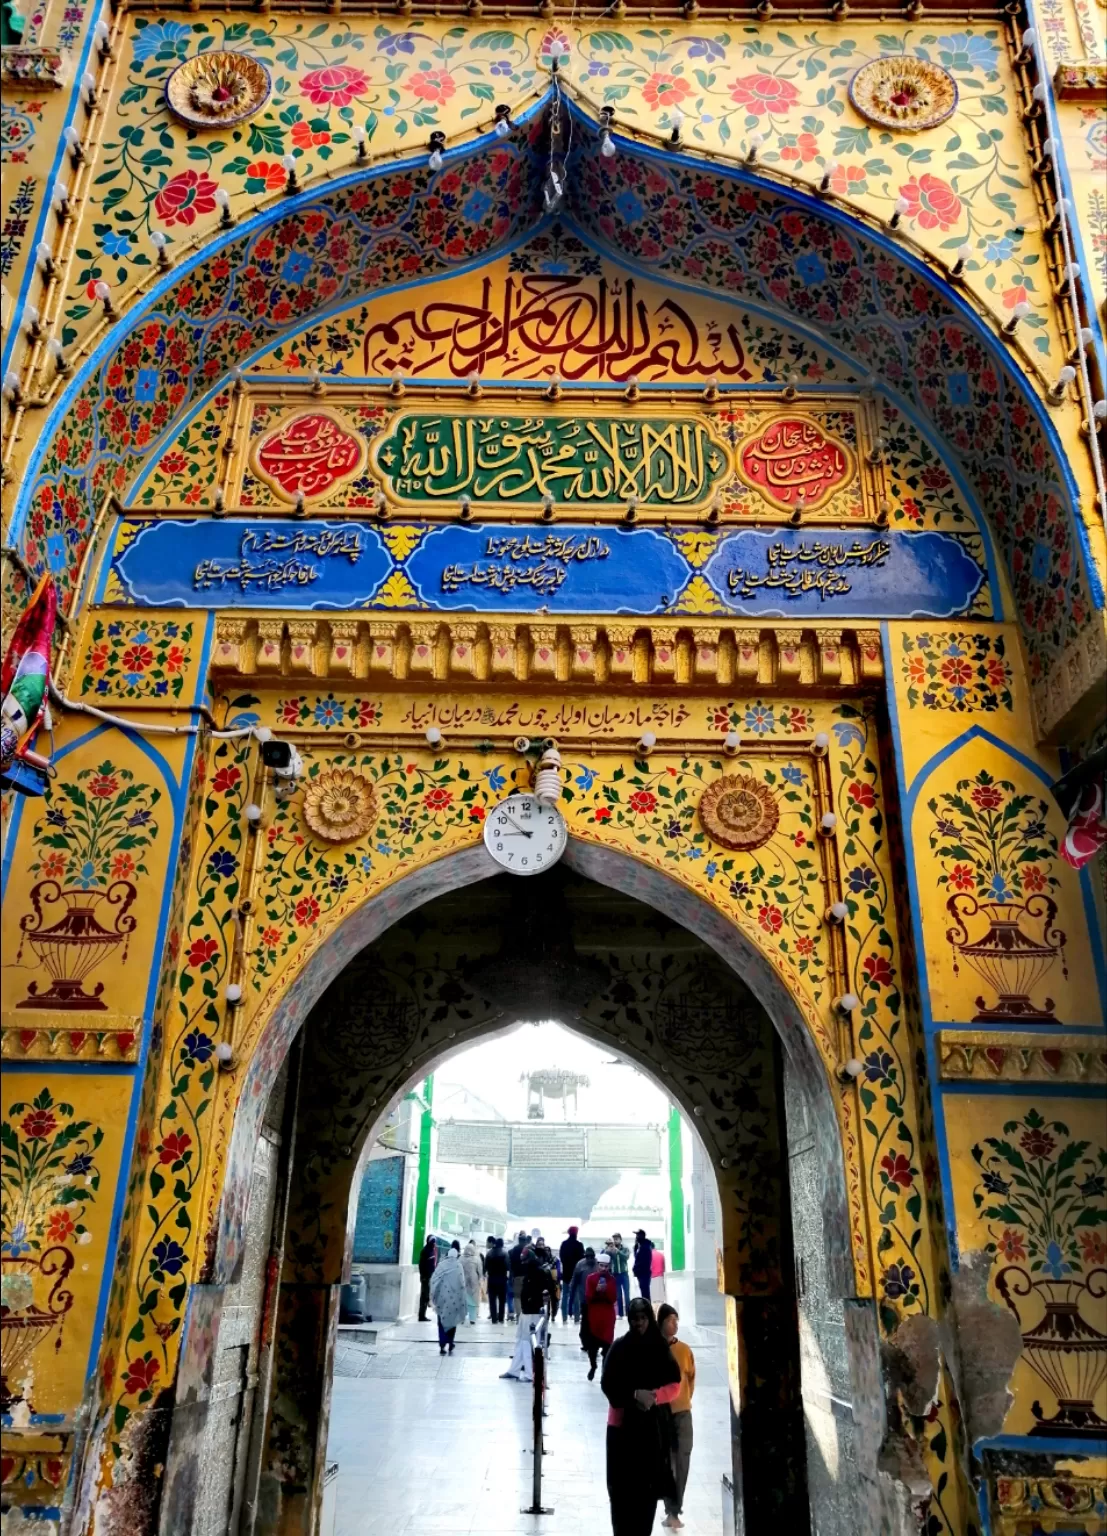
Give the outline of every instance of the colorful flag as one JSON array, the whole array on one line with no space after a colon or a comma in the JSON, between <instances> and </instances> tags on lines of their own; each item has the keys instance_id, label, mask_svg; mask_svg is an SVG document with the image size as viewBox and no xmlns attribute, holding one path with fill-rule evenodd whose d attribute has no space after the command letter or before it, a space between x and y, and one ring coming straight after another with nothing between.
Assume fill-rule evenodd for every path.
<instances>
[{"instance_id":1,"label":"colorful flag","mask_svg":"<svg viewBox=\"0 0 1107 1536\"><path fill-rule=\"evenodd\" d=\"M1104 782L1101 778L1087 783L1082 788L1070 813L1067 830L1061 846L1061 856L1074 868L1079 869L1089 862L1107 842L1107 818L1104 813Z\"/></svg>"},{"instance_id":2,"label":"colorful flag","mask_svg":"<svg viewBox=\"0 0 1107 1536\"><path fill-rule=\"evenodd\" d=\"M47 574L41 580L19 621L0 669L0 694L2 698L3 736L2 769L6 770L15 754L37 727L45 706L50 673L52 641L57 609L57 597L53 576Z\"/></svg>"}]
</instances>

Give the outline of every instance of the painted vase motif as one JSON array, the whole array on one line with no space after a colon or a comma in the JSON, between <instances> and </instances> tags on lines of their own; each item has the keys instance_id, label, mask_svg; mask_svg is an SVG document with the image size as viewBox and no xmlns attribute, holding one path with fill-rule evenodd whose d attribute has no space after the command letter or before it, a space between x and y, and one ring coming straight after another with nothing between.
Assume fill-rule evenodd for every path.
<instances>
[{"instance_id":1,"label":"painted vase motif","mask_svg":"<svg viewBox=\"0 0 1107 1536\"><path fill-rule=\"evenodd\" d=\"M1092 1325L1080 1311L1081 1300L1102 1302L1107 1295L1107 1269L1100 1268L1077 1280L1034 1279L1022 1266L1007 1266L996 1275L997 1290L1023 1326L1019 1300L1036 1298L1044 1304L1043 1316L1034 1326L1021 1332L1026 1360L1057 1398L1057 1412L1048 1417L1037 1400L1030 1406L1037 1421L1030 1433L1036 1435L1061 1435L1102 1440L1107 1434L1107 1421L1096 1411L1095 1400L1107 1380L1107 1334Z\"/></svg>"},{"instance_id":2,"label":"painted vase motif","mask_svg":"<svg viewBox=\"0 0 1107 1536\"><path fill-rule=\"evenodd\" d=\"M127 958L127 941L138 923L129 911L138 893L131 881L116 881L106 890L62 889L54 879L37 883L29 893L33 912L22 917L19 927L52 980L48 991L39 994L37 981L29 982L28 997L16 1005L21 1009L45 1009L103 1011L107 1007L101 999L104 984L98 981L90 994L85 992L83 982L121 942L124 946L122 960ZM49 922L60 904L64 909L57 922ZM22 942L15 961L22 960Z\"/></svg>"},{"instance_id":3,"label":"painted vase motif","mask_svg":"<svg viewBox=\"0 0 1107 1536\"><path fill-rule=\"evenodd\" d=\"M972 967L998 996L991 1006L984 996L977 996L974 1023L1034 1021L1056 1023L1053 998L1045 998L1040 1007L1033 999L1034 990L1060 954L1063 973L1068 975L1063 959L1065 934L1053 925L1058 908L1052 898L1037 893L1021 903L980 902L969 892L957 892L945 903L955 922L946 935L956 954ZM978 915L987 918L987 927L982 931L966 923ZM1033 924L1030 932L1023 922ZM960 969L955 959L954 973Z\"/></svg>"},{"instance_id":4,"label":"painted vase motif","mask_svg":"<svg viewBox=\"0 0 1107 1536\"><path fill-rule=\"evenodd\" d=\"M4 1371L0 1378L0 1412L8 1413L14 1405L24 1400L17 1384L24 1380L31 1355L57 1330L54 1349L60 1352L64 1319L73 1305L73 1294L66 1283L75 1263L74 1254L64 1246L54 1246L35 1256L29 1255L19 1259L5 1259L0 1304L0 1345Z\"/></svg>"}]
</instances>

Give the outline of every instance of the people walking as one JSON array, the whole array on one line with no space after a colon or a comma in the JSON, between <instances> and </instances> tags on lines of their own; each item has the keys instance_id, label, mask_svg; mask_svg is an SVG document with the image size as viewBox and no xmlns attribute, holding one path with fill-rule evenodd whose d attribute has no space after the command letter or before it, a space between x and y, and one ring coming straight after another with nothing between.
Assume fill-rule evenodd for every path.
<instances>
[{"instance_id":1,"label":"people walking","mask_svg":"<svg viewBox=\"0 0 1107 1536\"><path fill-rule=\"evenodd\" d=\"M622 1241L621 1234L615 1233L606 1246L611 1258L612 1271L615 1277L618 1289L618 1317L625 1316L630 1300L629 1269L630 1253Z\"/></svg>"},{"instance_id":2,"label":"people walking","mask_svg":"<svg viewBox=\"0 0 1107 1536\"><path fill-rule=\"evenodd\" d=\"M451 1246L435 1269L431 1281L431 1301L437 1315L440 1354L454 1353L456 1328L464 1321L467 1313L465 1281L460 1258L456 1249Z\"/></svg>"},{"instance_id":3,"label":"people walking","mask_svg":"<svg viewBox=\"0 0 1107 1536\"><path fill-rule=\"evenodd\" d=\"M502 1238L494 1238L485 1259L485 1269L491 1322L495 1324L503 1324L505 1319L505 1305L508 1293L508 1261Z\"/></svg>"},{"instance_id":4,"label":"people walking","mask_svg":"<svg viewBox=\"0 0 1107 1536\"><path fill-rule=\"evenodd\" d=\"M595 1271L597 1264L596 1254L592 1247L585 1247L583 1256L575 1267L569 1292L569 1309L575 1323L581 1322L584 1299L584 1290L587 1277Z\"/></svg>"},{"instance_id":5,"label":"people walking","mask_svg":"<svg viewBox=\"0 0 1107 1536\"><path fill-rule=\"evenodd\" d=\"M533 1331L540 1321L546 1306L547 1298L556 1297L556 1284L549 1269L541 1263L533 1247L528 1246L524 1251L522 1283L519 1294L519 1312L514 1353L504 1377L525 1381L533 1380Z\"/></svg>"},{"instance_id":6,"label":"people walking","mask_svg":"<svg viewBox=\"0 0 1107 1536\"><path fill-rule=\"evenodd\" d=\"M666 1516L662 1526L674 1530L683 1529L681 1516L693 1445L693 1435L691 1405L695 1386L695 1360L691 1348L678 1338L679 1318L676 1308L664 1303L657 1313L660 1331L680 1369L681 1379L679 1392L669 1404L672 1428L672 1456L675 1493L664 1497Z\"/></svg>"},{"instance_id":7,"label":"people walking","mask_svg":"<svg viewBox=\"0 0 1107 1536\"><path fill-rule=\"evenodd\" d=\"M512 1311L517 1320L521 1317L521 1297L523 1277L523 1254L530 1245L530 1239L524 1231L517 1232L516 1242L508 1252L510 1286L513 1300Z\"/></svg>"},{"instance_id":8,"label":"people walking","mask_svg":"<svg viewBox=\"0 0 1107 1536\"><path fill-rule=\"evenodd\" d=\"M475 1242L470 1240L461 1254L461 1265L464 1278L468 1319L469 1325L474 1325L478 1318L481 1295L482 1269L480 1256Z\"/></svg>"},{"instance_id":9,"label":"people walking","mask_svg":"<svg viewBox=\"0 0 1107 1536\"><path fill-rule=\"evenodd\" d=\"M633 1265L633 1272L638 1283L640 1296L647 1300L651 1301L652 1263L654 1246L643 1229L639 1229L636 1236Z\"/></svg>"},{"instance_id":10,"label":"people walking","mask_svg":"<svg viewBox=\"0 0 1107 1536\"><path fill-rule=\"evenodd\" d=\"M574 1225L568 1227L568 1236L560 1245L559 1254L561 1269L561 1319L563 1327L567 1322L570 1312L570 1300L572 1281L577 1265L583 1258L585 1249L578 1239L578 1227Z\"/></svg>"},{"instance_id":11,"label":"people walking","mask_svg":"<svg viewBox=\"0 0 1107 1536\"><path fill-rule=\"evenodd\" d=\"M651 1286L650 1297L651 1303L656 1309L667 1303L666 1268L666 1262L664 1254L660 1248L654 1245L651 1261Z\"/></svg>"},{"instance_id":12,"label":"people walking","mask_svg":"<svg viewBox=\"0 0 1107 1536\"><path fill-rule=\"evenodd\" d=\"M613 1344L605 1362L601 1384L609 1403L607 1438L607 1479L613 1536L650 1536L659 1498L672 1498L675 1492L671 1450L671 1424L668 1404L678 1396L681 1384L680 1368L660 1332L648 1300L636 1297L627 1308L628 1331Z\"/></svg>"},{"instance_id":13,"label":"people walking","mask_svg":"<svg viewBox=\"0 0 1107 1536\"><path fill-rule=\"evenodd\" d=\"M419 1312L418 1316L420 1323L429 1321L427 1313L431 1292L431 1280L436 1266L437 1256L437 1244L434 1236L429 1234L419 1254L418 1267L420 1283Z\"/></svg>"},{"instance_id":14,"label":"people walking","mask_svg":"<svg viewBox=\"0 0 1107 1536\"><path fill-rule=\"evenodd\" d=\"M597 1256L595 1269L587 1276L584 1286L583 1314L580 1333L582 1344L589 1358L590 1366L588 1380L594 1380L599 1354L605 1359L614 1339L618 1288L616 1278L611 1272L611 1256L606 1251Z\"/></svg>"}]
</instances>

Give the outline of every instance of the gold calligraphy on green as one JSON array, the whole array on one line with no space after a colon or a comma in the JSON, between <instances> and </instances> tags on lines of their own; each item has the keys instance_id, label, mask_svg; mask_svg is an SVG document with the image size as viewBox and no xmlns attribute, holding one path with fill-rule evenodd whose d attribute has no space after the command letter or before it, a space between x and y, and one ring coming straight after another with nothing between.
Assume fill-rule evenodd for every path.
<instances>
[{"instance_id":1,"label":"gold calligraphy on green","mask_svg":"<svg viewBox=\"0 0 1107 1536\"><path fill-rule=\"evenodd\" d=\"M438 503L466 498L483 509L536 508L549 498L563 508L581 507L592 513L605 506L622 509L630 499L645 507L689 509L706 504L732 471L728 451L712 437L708 424L693 417L665 419L608 415L521 415L442 413L403 413L394 421L391 432L376 443L374 462L397 504Z\"/></svg>"}]
</instances>

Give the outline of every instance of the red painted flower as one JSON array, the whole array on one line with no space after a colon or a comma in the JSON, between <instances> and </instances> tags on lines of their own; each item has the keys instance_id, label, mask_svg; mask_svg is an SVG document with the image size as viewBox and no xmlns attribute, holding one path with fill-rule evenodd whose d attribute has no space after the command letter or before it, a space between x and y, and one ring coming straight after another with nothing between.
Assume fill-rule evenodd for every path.
<instances>
[{"instance_id":1,"label":"red painted flower","mask_svg":"<svg viewBox=\"0 0 1107 1536\"><path fill-rule=\"evenodd\" d=\"M733 82L730 93L732 99L740 106L744 106L749 114L759 117L771 114L784 114L799 101L799 92L792 83L772 75L758 73L741 77Z\"/></svg>"},{"instance_id":2,"label":"red painted flower","mask_svg":"<svg viewBox=\"0 0 1107 1536\"><path fill-rule=\"evenodd\" d=\"M220 769L215 775L211 783L211 789L213 793L230 793L241 780L241 772L238 767L231 765Z\"/></svg>"},{"instance_id":3,"label":"red painted flower","mask_svg":"<svg viewBox=\"0 0 1107 1536\"><path fill-rule=\"evenodd\" d=\"M949 875L949 883L955 890L968 890L973 888L977 880L972 866L959 863L954 866Z\"/></svg>"},{"instance_id":4,"label":"red painted flower","mask_svg":"<svg viewBox=\"0 0 1107 1536\"><path fill-rule=\"evenodd\" d=\"M122 660L123 672L141 673L153 664L154 656L152 649L144 645L135 645L125 651Z\"/></svg>"},{"instance_id":5,"label":"red painted flower","mask_svg":"<svg viewBox=\"0 0 1107 1536\"><path fill-rule=\"evenodd\" d=\"M332 65L311 72L302 77L300 84L301 92L317 105L325 107L345 107L369 89L369 80L362 71L349 65Z\"/></svg>"},{"instance_id":6,"label":"red painted flower","mask_svg":"<svg viewBox=\"0 0 1107 1536\"><path fill-rule=\"evenodd\" d=\"M48 1222L47 1233L48 1240L52 1243L64 1244L75 1230L75 1224L68 1212L59 1209L52 1213Z\"/></svg>"},{"instance_id":7,"label":"red painted flower","mask_svg":"<svg viewBox=\"0 0 1107 1536\"><path fill-rule=\"evenodd\" d=\"M1011 1262L1026 1259L1026 1253L1022 1234L1015 1230L1006 1227L999 1240L998 1247L1004 1258Z\"/></svg>"},{"instance_id":8,"label":"red painted flower","mask_svg":"<svg viewBox=\"0 0 1107 1536\"><path fill-rule=\"evenodd\" d=\"M814 942L811 937L805 935L796 939L796 950L799 955L806 957L811 955L814 951Z\"/></svg>"},{"instance_id":9,"label":"red painted flower","mask_svg":"<svg viewBox=\"0 0 1107 1536\"><path fill-rule=\"evenodd\" d=\"M657 807L657 798L653 793L647 790L639 790L631 794L628 801L629 808L637 814L651 814Z\"/></svg>"},{"instance_id":10,"label":"red painted flower","mask_svg":"<svg viewBox=\"0 0 1107 1536\"><path fill-rule=\"evenodd\" d=\"M294 910L294 918L297 925L302 927L314 925L320 914L320 904L314 896L304 896L297 904Z\"/></svg>"},{"instance_id":11,"label":"red painted flower","mask_svg":"<svg viewBox=\"0 0 1107 1536\"><path fill-rule=\"evenodd\" d=\"M260 933L260 940L263 945L269 948L274 948L281 943L282 935L282 931L274 926L268 926Z\"/></svg>"},{"instance_id":12,"label":"red painted flower","mask_svg":"<svg viewBox=\"0 0 1107 1536\"><path fill-rule=\"evenodd\" d=\"M191 967L203 967L209 964L219 949L218 941L212 938L204 937L193 941L188 951L187 964Z\"/></svg>"},{"instance_id":13,"label":"red painted flower","mask_svg":"<svg viewBox=\"0 0 1107 1536\"><path fill-rule=\"evenodd\" d=\"M867 957L863 964L863 972L871 983L876 986L889 985L892 981L894 972L888 961L880 955L872 954Z\"/></svg>"},{"instance_id":14,"label":"red painted flower","mask_svg":"<svg viewBox=\"0 0 1107 1536\"><path fill-rule=\"evenodd\" d=\"M331 134L325 130L313 129L311 125L305 121L301 120L293 125L291 136L292 143L295 147L306 151L330 142Z\"/></svg>"},{"instance_id":15,"label":"red painted flower","mask_svg":"<svg viewBox=\"0 0 1107 1536\"><path fill-rule=\"evenodd\" d=\"M444 810L451 804L453 796L452 792L442 787L433 787L424 796L424 806L432 813Z\"/></svg>"},{"instance_id":16,"label":"red painted flower","mask_svg":"<svg viewBox=\"0 0 1107 1536\"><path fill-rule=\"evenodd\" d=\"M96 774L89 780L88 791L94 798L107 799L116 793L119 787L118 780L111 774Z\"/></svg>"},{"instance_id":17,"label":"red painted flower","mask_svg":"<svg viewBox=\"0 0 1107 1536\"><path fill-rule=\"evenodd\" d=\"M972 790L971 799L978 808L984 810L995 810L1003 803L1003 792L997 787L993 785L980 785Z\"/></svg>"},{"instance_id":18,"label":"red painted flower","mask_svg":"<svg viewBox=\"0 0 1107 1536\"><path fill-rule=\"evenodd\" d=\"M1087 1267L1097 1267L1107 1263L1107 1241L1099 1234L1084 1231L1079 1235L1083 1261Z\"/></svg>"},{"instance_id":19,"label":"red painted flower","mask_svg":"<svg viewBox=\"0 0 1107 1536\"><path fill-rule=\"evenodd\" d=\"M21 1129L26 1139L31 1140L44 1140L51 1136L57 1127L57 1120L51 1112L44 1110L33 1110L26 1115L21 1123Z\"/></svg>"},{"instance_id":20,"label":"red painted flower","mask_svg":"<svg viewBox=\"0 0 1107 1536\"><path fill-rule=\"evenodd\" d=\"M949 687L966 687L972 682L972 669L969 663L963 659L947 659L942 665L940 671L943 679Z\"/></svg>"},{"instance_id":21,"label":"red painted flower","mask_svg":"<svg viewBox=\"0 0 1107 1536\"><path fill-rule=\"evenodd\" d=\"M652 75L642 88L642 94L648 105L656 111L676 105L692 94L692 85L681 77L668 73L660 72Z\"/></svg>"},{"instance_id":22,"label":"red painted flower","mask_svg":"<svg viewBox=\"0 0 1107 1536\"><path fill-rule=\"evenodd\" d=\"M596 807L594 814L594 820L601 823L610 821L612 813L611 808L606 806Z\"/></svg>"},{"instance_id":23,"label":"red painted flower","mask_svg":"<svg viewBox=\"0 0 1107 1536\"><path fill-rule=\"evenodd\" d=\"M921 228L949 230L959 221L961 214L961 200L949 185L940 178L928 173L902 184L898 194L909 204L904 217L917 220Z\"/></svg>"},{"instance_id":24,"label":"red painted flower","mask_svg":"<svg viewBox=\"0 0 1107 1536\"><path fill-rule=\"evenodd\" d=\"M928 680L927 664L924 658L916 656L909 659L907 670L908 680L913 683L922 684Z\"/></svg>"},{"instance_id":25,"label":"red painted flower","mask_svg":"<svg viewBox=\"0 0 1107 1536\"><path fill-rule=\"evenodd\" d=\"M173 476L184 472L188 467L188 462L184 454L176 451L165 453L159 462L159 469L165 476Z\"/></svg>"},{"instance_id":26,"label":"red painted flower","mask_svg":"<svg viewBox=\"0 0 1107 1536\"><path fill-rule=\"evenodd\" d=\"M780 150L780 156L783 161L796 161L801 164L806 164L816 159L819 153L818 141L812 133L806 132L797 136L794 143L784 143Z\"/></svg>"},{"instance_id":27,"label":"red painted flower","mask_svg":"<svg viewBox=\"0 0 1107 1536\"><path fill-rule=\"evenodd\" d=\"M859 781L853 781L848 788L848 795L851 801L858 807L871 808L875 805L875 794L872 786L867 783Z\"/></svg>"},{"instance_id":28,"label":"red painted flower","mask_svg":"<svg viewBox=\"0 0 1107 1536\"><path fill-rule=\"evenodd\" d=\"M1049 1157L1055 1149L1055 1143L1052 1137L1040 1129L1028 1129L1019 1140L1023 1149L1029 1156L1044 1159Z\"/></svg>"},{"instance_id":29,"label":"red painted flower","mask_svg":"<svg viewBox=\"0 0 1107 1536\"><path fill-rule=\"evenodd\" d=\"M138 1394L150 1390L160 1370L160 1364L156 1359L148 1358L129 1362L123 1378L125 1392Z\"/></svg>"},{"instance_id":30,"label":"red painted flower","mask_svg":"<svg viewBox=\"0 0 1107 1536\"><path fill-rule=\"evenodd\" d=\"M888 1153L881 1159L881 1167L888 1182L905 1189L910 1188L915 1180L909 1159L901 1153Z\"/></svg>"},{"instance_id":31,"label":"red painted flower","mask_svg":"<svg viewBox=\"0 0 1107 1536\"><path fill-rule=\"evenodd\" d=\"M59 879L63 878L67 868L67 859L61 854L57 852L52 852L43 859L41 869L44 878L51 879Z\"/></svg>"},{"instance_id":32,"label":"red painted flower","mask_svg":"<svg viewBox=\"0 0 1107 1536\"><path fill-rule=\"evenodd\" d=\"M179 173L166 182L157 195L154 204L156 213L164 225L180 224L191 226L199 215L212 213L216 206L215 195L218 185L207 173L189 169Z\"/></svg>"},{"instance_id":33,"label":"red painted flower","mask_svg":"<svg viewBox=\"0 0 1107 1536\"><path fill-rule=\"evenodd\" d=\"M486 812L485 808L478 806L472 806L469 813L471 821L479 823L484 821L486 816Z\"/></svg>"},{"instance_id":34,"label":"red painted flower","mask_svg":"<svg viewBox=\"0 0 1107 1536\"><path fill-rule=\"evenodd\" d=\"M1042 891L1046 888L1047 882L1046 877L1039 867L1031 865L1020 872L1020 880L1023 890L1028 894Z\"/></svg>"},{"instance_id":35,"label":"red painted flower","mask_svg":"<svg viewBox=\"0 0 1107 1536\"><path fill-rule=\"evenodd\" d=\"M167 672L172 673L180 672L183 668L185 660L184 652L180 647L172 646L167 653L165 663Z\"/></svg>"},{"instance_id":36,"label":"red painted flower","mask_svg":"<svg viewBox=\"0 0 1107 1536\"><path fill-rule=\"evenodd\" d=\"M127 879L134 873L135 867L133 858L127 853L122 852L115 855L111 867L111 875L113 879Z\"/></svg>"},{"instance_id":37,"label":"red painted flower","mask_svg":"<svg viewBox=\"0 0 1107 1536\"><path fill-rule=\"evenodd\" d=\"M831 177L831 189L836 195L844 197L861 194L867 191L867 180L864 168L857 166L839 167Z\"/></svg>"},{"instance_id":38,"label":"red painted flower","mask_svg":"<svg viewBox=\"0 0 1107 1536\"><path fill-rule=\"evenodd\" d=\"M182 1160L191 1143L191 1137L187 1132L179 1131L166 1135L158 1147L158 1162L163 1165L169 1165Z\"/></svg>"},{"instance_id":39,"label":"red painted flower","mask_svg":"<svg viewBox=\"0 0 1107 1536\"><path fill-rule=\"evenodd\" d=\"M279 707L280 717L283 723L290 725L295 725L299 722L301 701L298 697L280 701Z\"/></svg>"},{"instance_id":40,"label":"red painted flower","mask_svg":"<svg viewBox=\"0 0 1107 1536\"><path fill-rule=\"evenodd\" d=\"M456 93L456 83L449 71L439 70L428 70L413 74L408 81L408 86L416 97L429 102L445 102Z\"/></svg>"},{"instance_id":41,"label":"red painted flower","mask_svg":"<svg viewBox=\"0 0 1107 1536\"><path fill-rule=\"evenodd\" d=\"M778 933L783 925L783 915L777 905L769 904L760 906L758 913L758 920L761 927L767 932L774 934Z\"/></svg>"},{"instance_id":42,"label":"red painted flower","mask_svg":"<svg viewBox=\"0 0 1107 1536\"><path fill-rule=\"evenodd\" d=\"M286 182L286 173L280 163L276 161L259 160L251 163L246 167L246 191L252 193L279 190Z\"/></svg>"}]
</instances>

